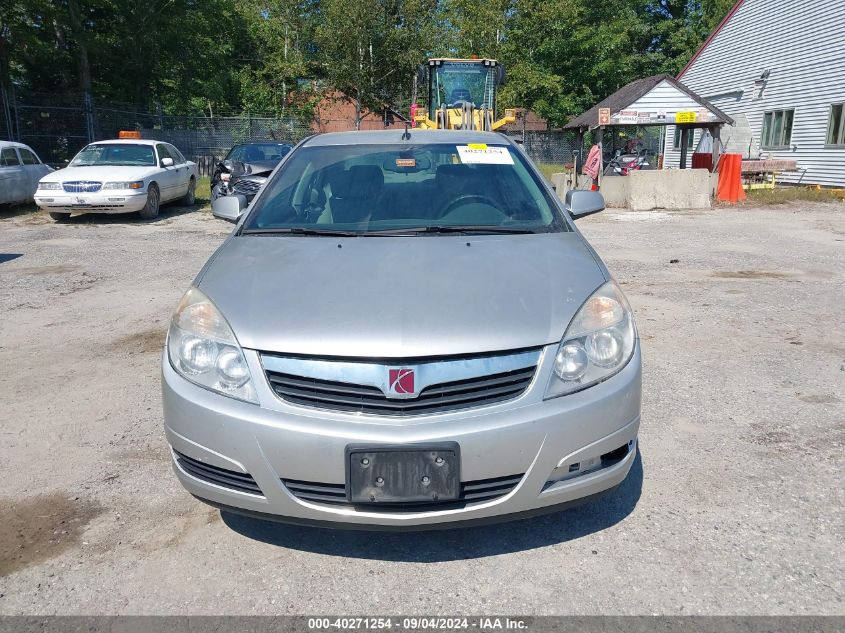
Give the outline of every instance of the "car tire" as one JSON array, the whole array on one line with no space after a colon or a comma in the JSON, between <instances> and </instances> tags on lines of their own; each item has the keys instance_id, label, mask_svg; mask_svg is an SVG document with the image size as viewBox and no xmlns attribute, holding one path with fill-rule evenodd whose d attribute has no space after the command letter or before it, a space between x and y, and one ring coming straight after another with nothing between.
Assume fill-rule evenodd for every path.
<instances>
[{"instance_id":1,"label":"car tire","mask_svg":"<svg viewBox=\"0 0 845 633\"><path fill-rule=\"evenodd\" d=\"M61 223L69 221L70 217L70 213L52 212L48 212L50 217L57 223Z\"/></svg>"},{"instance_id":2,"label":"car tire","mask_svg":"<svg viewBox=\"0 0 845 633\"><path fill-rule=\"evenodd\" d=\"M189 184L188 190L184 197L182 198L181 203L186 206L193 206L195 202L196 181L194 177L191 177Z\"/></svg>"},{"instance_id":3,"label":"car tire","mask_svg":"<svg viewBox=\"0 0 845 633\"><path fill-rule=\"evenodd\" d=\"M153 219L157 217L159 213L160 203L160 195L158 187L155 183L151 183L148 188L147 201L144 207L138 212L142 219Z\"/></svg>"}]
</instances>

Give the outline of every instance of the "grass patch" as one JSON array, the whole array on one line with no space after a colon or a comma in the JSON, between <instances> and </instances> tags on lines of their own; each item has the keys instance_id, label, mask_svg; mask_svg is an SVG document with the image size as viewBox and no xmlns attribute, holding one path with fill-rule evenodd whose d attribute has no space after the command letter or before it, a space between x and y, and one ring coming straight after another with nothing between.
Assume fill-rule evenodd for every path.
<instances>
[{"instance_id":1,"label":"grass patch","mask_svg":"<svg viewBox=\"0 0 845 633\"><path fill-rule=\"evenodd\" d=\"M195 192L196 203L205 205L210 203L210 177L206 176L203 176L198 179Z\"/></svg>"},{"instance_id":2,"label":"grass patch","mask_svg":"<svg viewBox=\"0 0 845 633\"><path fill-rule=\"evenodd\" d=\"M552 174L562 172L568 170L566 169L572 167L563 164L549 163L538 163L537 166L541 172L550 183Z\"/></svg>"},{"instance_id":3,"label":"grass patch","mask_svg":"<svg viewBox=\"0 0 845 633\"><path fill-rule=\"evenodd\" d=\"M756 205L777 205L792 202L836 202L845 200L845 190L836 190L811 187L797 187L784 187L772 189L755 189L747 192L747 202Z\"/></svg>"}]
</instances>

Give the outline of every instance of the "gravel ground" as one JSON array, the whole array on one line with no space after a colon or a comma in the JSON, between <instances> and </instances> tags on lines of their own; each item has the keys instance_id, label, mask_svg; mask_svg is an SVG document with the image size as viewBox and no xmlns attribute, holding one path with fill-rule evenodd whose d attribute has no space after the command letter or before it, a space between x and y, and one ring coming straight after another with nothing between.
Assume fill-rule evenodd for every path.
<instances>
[{"instance_id":1,"label":"gravel ground","mask_svg":"<svg viewBox=\"0 0 845 633\"><path fill-rule=\"evenodd\" d=\"M148 224L131 217L85 217L57 226L40 214L0 215L0 461L0 614L308 613L735 614L843 614L843 445L845 430L845 205L807 204L780 208L638 213L610 210L579 223L626 291L636 312L644 349L644 400L640 458L625 483L609 498L568 512L506 525L436 533L392 534L310 530L223 516L184 493L171 472L162 428L158 363L168 317L192 278L231 227L206 213L171 210Z\"/></svg>"}]
</instances>

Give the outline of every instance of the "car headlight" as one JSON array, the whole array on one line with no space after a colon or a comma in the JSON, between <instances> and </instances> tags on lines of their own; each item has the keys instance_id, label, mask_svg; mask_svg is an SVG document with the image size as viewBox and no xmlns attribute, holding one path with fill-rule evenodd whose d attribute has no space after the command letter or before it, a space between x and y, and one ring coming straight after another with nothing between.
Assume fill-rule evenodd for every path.
<instances>
[{"instance_id":1,"label":"car headlight","mask_svg":"<svg viewBox=\"0 0 845 633\"><path fill-rule=\"evenodd\" d=\"M199 289L191 288L184 296L172 319L167 338L168 357L172 366L181 376L198 385L224 395L257 404L257 397L243 352L231 328L215 305Z\"/></svg>"},{"instance_id":2,"label":"car headlight","mask_svg":"<svg viewBox=\"0 0 845 633\"><path fill-rule=\"evenodd\" d=\"M60 190L62 187L61 183L55 182L39 182L37 188L39 190Z\"/></svg>"},{"instance_id":3,"label":"car headlight","mask_svg":"<svg viewBox=\"0 0 845 633\"><path fill-rule=\"evenodd\" d=\"M546 392L546 398L557 397L587 388L612 376L625 366L633 354L636 336L632 313L625 296L616 284L611 281L600 287L584 304L576 314L566 331L556 353L553 374Z\"/></svg>"},{"instance_id":4,"label":"car headlight","mask_svg":"<svg viewBox=\"0 0 845 633\"><path fill-rule=\"evenodd\" d=\"M103 184L102 189L115 190L136 190L141 189L145 186L143 181L132 181L130 182L107 182Z\"/></svg>"}]
</instances>

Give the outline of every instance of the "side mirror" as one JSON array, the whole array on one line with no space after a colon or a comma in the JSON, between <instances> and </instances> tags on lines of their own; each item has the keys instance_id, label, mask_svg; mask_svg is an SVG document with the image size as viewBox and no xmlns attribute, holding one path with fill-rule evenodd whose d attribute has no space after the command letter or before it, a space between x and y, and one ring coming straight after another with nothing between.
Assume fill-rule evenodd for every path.
<instances>
[{"instance_id":1,"label":"side mirror","mask_svg":"<svg viewBox=\"0 0 845 633\"><path fill-rule=\"evenodd\" d=\"M161 160L161 165L164 167L171 167L175 164L174 163L173 159L169 157L166 157Z\"/></svg>"},{"instance_id":2,"label":"side mirror","mask_svg":"<svg viewBox=\"0 0 845 633\"><path fill-rule=\"evenodd\" d=\"M218 198L212 202L212 214L216 217L232 222L236 222L243 213L247 205L246 197L242 195L232 195Z\"/></svg>"},{"instance_id":3,"label":"side mirror","mask_svg":"<svg viewBox=\"0 0 845 633\"><path fill-rule=\"evenodd\" d=\"M605 202L601 193L595 191L577 190L567 190L564 206L574 220L605 210Z\"/></svg>"}]
</instances>

